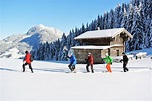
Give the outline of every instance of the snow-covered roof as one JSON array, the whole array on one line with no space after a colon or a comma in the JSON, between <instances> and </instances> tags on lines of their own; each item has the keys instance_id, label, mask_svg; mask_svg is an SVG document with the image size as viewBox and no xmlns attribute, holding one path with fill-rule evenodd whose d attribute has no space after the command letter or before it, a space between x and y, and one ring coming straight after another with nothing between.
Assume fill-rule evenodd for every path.
<instances>
[{"instance_id":1,"label":"snow-covered roof","mask_svg":"<svg viewBox=\"0 0 152 101\"><path fill-rule=\"evenodd\" d=\"M108 29L102 30L88 31L84 33L83 33L80 35L74 38L77 39L85 39L100 38L106 38L110 37L114 38L114 37L122 32L125 32L131 39L132 37L132 35L124 28L116 28L112 29Z\"/></svg>"},{"instance_id":2,"label":"snow-covered roof","mask_svg":"<svg viewBox=\"0 0 152 101\"><path fill-rule=\"evenodd\" d=\"M114 46L75 46L70 48L75 49L103 49L101 50L107 49L112 47Z\"/></svg>"},{"instance_id":3,"label":"snow-covered roof","mask_svg":"<svg viewBox=\"0 0 152 101\"><path fill-rule=\"evenodd\" d=\"M113 46L125 46L122 44L112 44L114 45L110 45Z\"/></svg>"}]
</instances>

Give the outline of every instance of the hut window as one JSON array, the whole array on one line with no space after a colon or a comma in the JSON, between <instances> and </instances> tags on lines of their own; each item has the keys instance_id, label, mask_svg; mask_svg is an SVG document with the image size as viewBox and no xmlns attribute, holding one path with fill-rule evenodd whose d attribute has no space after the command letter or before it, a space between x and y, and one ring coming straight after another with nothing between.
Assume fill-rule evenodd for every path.
<instances>
[{"instance_id":1,"label":"hut window","mask_svg":"<svg viewBox=\"0 0 152 101\"><path fill-rule=\"evenodd\" d=\"M111 55L110 52L110 48L108 48L108 54Z\"/></svg>"},{"instance_id":2,"label":"hut window","mask_svg":"<svg viewBox=\"0 0 152 101\"><path fill-rule=\"evenodd\" d=\"M119 56L119 50L115 50L117 51L117 56Z\"/></svg>"}]
</instances>

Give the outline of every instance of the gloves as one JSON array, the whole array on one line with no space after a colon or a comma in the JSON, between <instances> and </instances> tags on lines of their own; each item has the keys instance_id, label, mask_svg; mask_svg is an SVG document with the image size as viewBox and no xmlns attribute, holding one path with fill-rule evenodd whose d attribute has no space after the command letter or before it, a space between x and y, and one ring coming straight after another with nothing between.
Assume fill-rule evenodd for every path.
<instances>
[{"instance_id":1,"label":"gloves","mask_svg":"<svg viewBox=\"0 0 152 101\"><path fill-rule=\"evenodd\" d=\"M123 60L121 58L120 62L122 63Z\"/></svg>"}]
</instances>

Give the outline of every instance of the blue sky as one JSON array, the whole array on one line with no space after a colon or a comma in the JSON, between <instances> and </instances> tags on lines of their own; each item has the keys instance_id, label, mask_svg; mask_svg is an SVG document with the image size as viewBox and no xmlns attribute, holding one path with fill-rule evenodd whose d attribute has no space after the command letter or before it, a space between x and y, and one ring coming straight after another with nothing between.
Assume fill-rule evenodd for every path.
<instances>
[{"instance_id":1,"label":"blue sky","mask_svg":"<svg viewBox=\"0 0 152 101\"><path fill-rule=\"evenodd\" d=\"M105 11L110 11L110 9L114 9L118 4L127 3L131 2L129 1L131 0L0 0L0 34L1 38L4 38L11 35L16 34L23 34L27 32L31 27L41 24L47 26L56 28L66 33L67 33L72 29L76 27L80 28L82 24L91 23L91 21L95 19L99 15L103 15Z\"/></svg>"}]
</instances>

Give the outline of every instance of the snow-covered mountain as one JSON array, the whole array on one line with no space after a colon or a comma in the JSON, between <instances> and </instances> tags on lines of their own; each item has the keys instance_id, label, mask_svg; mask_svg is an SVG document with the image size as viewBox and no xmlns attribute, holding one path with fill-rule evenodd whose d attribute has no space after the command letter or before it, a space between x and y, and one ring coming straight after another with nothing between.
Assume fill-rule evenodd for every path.
<instances>
[{"instance_id":1,"label":"snow-covered mountain","mask_svg":"<svg viewBox=\"0 0 152 101\"><path fill-rule=\"evenodd\" d=\"M36 26L35 26L31 28L26 32L28 33L23 34L13 35L6 38L2 40L0 40L0 57L6 57L19 58L23 56L24 55L24 51L27 50L32 51L30 50L36 49L39 45L39 44L47 42L49 42L49 43L54 41L57 40L57 39L62 37L63 32L60 31L60 30L50 27L45 26L41 24Z\"/></svg>"}]
</instances>

